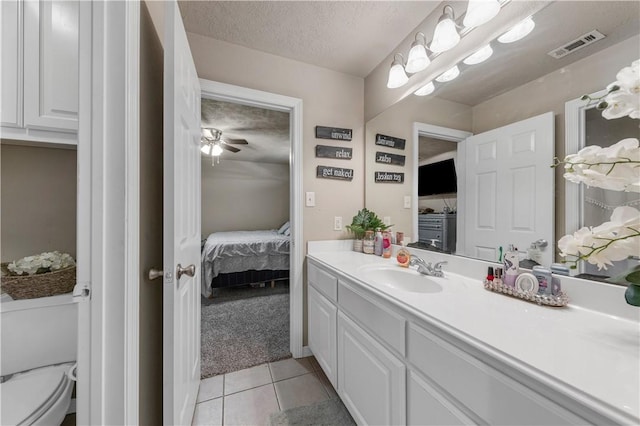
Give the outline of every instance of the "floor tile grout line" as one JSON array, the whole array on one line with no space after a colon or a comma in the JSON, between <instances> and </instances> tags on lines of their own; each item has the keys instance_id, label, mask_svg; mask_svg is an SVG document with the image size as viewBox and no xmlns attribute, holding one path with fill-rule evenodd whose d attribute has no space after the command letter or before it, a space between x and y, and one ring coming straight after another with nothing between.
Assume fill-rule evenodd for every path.
<instances>
[{"instance_id":1,"label":"floor tile grout line","mask_svg":"<svg viewBox=\"0 0 640 426\"><path fill-rule=\"evenodd\" d=\"M276 401L278 405L278 411L282 411L282 407L281 407L277 391L275 387L275 383L272 382L272 385L273 389L276 399Z\"/></svg>"},{"instance_id":2,"label":"floor tile grout line","mask_svg":"<svg viewBox=\"0 0 640 426\"><path fill-rule=\"evenodd\" d=\"M226 374L224 374L222 379L223 383L222 384L222 412L220 422L221 426L224 426L224 421L225 415L224 417L225 411L225 394L226 378Z\"/></svg>"}]
</instances>

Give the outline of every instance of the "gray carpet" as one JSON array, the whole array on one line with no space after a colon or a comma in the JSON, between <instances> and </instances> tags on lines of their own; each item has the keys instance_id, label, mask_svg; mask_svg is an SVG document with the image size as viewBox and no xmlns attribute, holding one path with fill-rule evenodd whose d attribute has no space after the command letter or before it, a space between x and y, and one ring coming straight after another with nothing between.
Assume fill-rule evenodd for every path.
<instances>
[{"instance_id":1,"label":"gray carpet","mask_svg":"<svg viewBox=\"0 0 640 426\"><path fill-rule=\"evenodd\" d=\"M318 425L333 425L348 426L356 424L339 398L334 398L312 405L294 408L271 414L269 421L271 426Z\"/></svg>"},{"instance_id":2,"label":"gray carpet","mask_svg":"<svg viewBox=\"0 0 640 426\"><path fill-rule=\"evenodd\" d=\"M278 283L273 290L268 286L261 288L244 287L216 290L214 299L202 298L201 331L201 378L206 378L290 357L289 320L289 300L288 283Z\"/></svg>"}]
</instances>

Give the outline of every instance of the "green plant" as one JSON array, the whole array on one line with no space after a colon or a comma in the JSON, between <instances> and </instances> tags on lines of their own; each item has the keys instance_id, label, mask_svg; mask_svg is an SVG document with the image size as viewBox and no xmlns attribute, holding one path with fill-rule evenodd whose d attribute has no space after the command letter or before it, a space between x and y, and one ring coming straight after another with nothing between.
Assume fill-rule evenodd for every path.
<instances>
[{"instance_id":1,"label":"green plant","mask_svg":"<svg viewBox=\"0 0 640 426\"><path fill-rule=\"evenodd\" d=\"M348 231L353 232L355 239L363 239L367 230L374 230L378 228L385 230L393 225L385 225L381 219L373 212L363 207L353 218L351 224L346 227Z\"/></svg>"}]
</instances>

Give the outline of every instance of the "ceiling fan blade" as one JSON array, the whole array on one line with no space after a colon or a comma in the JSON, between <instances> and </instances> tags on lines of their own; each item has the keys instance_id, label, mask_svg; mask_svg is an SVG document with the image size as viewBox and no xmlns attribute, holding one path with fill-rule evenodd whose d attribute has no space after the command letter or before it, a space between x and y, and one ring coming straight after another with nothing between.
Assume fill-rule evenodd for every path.
<instances>
[{"instance_id":1,"label":"ceiling fan blade","mask_svg":"<svg viewBox=\"0 0 640 426\"><path fill-rule=\"evenodd\" d=\"M224 138L224 142L225 142L228 144L244 144L244 145L248 144L248 141L245 139L238 139Z\"/></svg>"},{"instance_id":2,"label":"ceiling fan blade","mask_svg":"<svg viewBox=\"0 0 640 426\"><path fill-rule=\"evenodd\" d=\"M220 144L221 148L222 148L231 152L236 153L241 151L240 149L236 148L225 143L221 143L223 144Z\"/></svg>"}]
</instances>

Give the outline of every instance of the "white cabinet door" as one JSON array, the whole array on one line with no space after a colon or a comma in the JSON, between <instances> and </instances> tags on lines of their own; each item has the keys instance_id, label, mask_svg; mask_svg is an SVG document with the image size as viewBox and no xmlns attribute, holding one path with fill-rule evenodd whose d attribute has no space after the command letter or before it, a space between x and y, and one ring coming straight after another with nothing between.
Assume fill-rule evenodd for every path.
<instances>
[{"instance_id":1,"label":"white cabinet door","mask_svg":"<svg viewBox=\"0 0 640 426\"><path fill-rule=\"evenodd\" d=\"M420 377L414 371L409 371L407 379L408 380L407 411L407 425L472 425L475 423L463 414L450 402L446 398Z\"/></svg>"},{"instance_id":2,"label":"white cabinet door","mask_svg":"<svg viewBox=\"0 0 640 426\"><path fill-rule=\"evenodd\" d=\"M78 53L79 1L48 1L26 0L24 4L24 126L30 128L50 129L76 132L78 127Z\"/></svg>"},{"instance_id":3,"label":"white cabinet door","mask_svg":"<svg viewBox=\"0 0 640 426\"><path fill-rule=\"evenodd\" d=\"M1 39L0 44L0 56L1 60L0 77L1 98L0 111L0 124L3 126L20 127L22 122L22 4L18 0L2 0L0 4Z\"/></svg>"},{"instance_id":4,"label":"white cabinet door","mask_svg":"<svg viewBox=\"0 0 640 426\"><path fill-rule=\"evenodd\" d=\"M336 369L337 351L337 307L334 305L311 286L308 286L308 344L318 362L324 371L334 388L337 388L337 373Z\"/></svg>"},{"instance_id":5,"label":"white cabinet door","mask_svg":"<svg viewBox=\"0 0 640 426\"><path fill-rule=\"evenodd\" d=\"M406 392L405 367L403 363L371 337L362 329L340 311L338 315L338 392L341 398L358 424L383 425L400 425L406 423L405 398Z\"/></svg>"}]
</instances>

